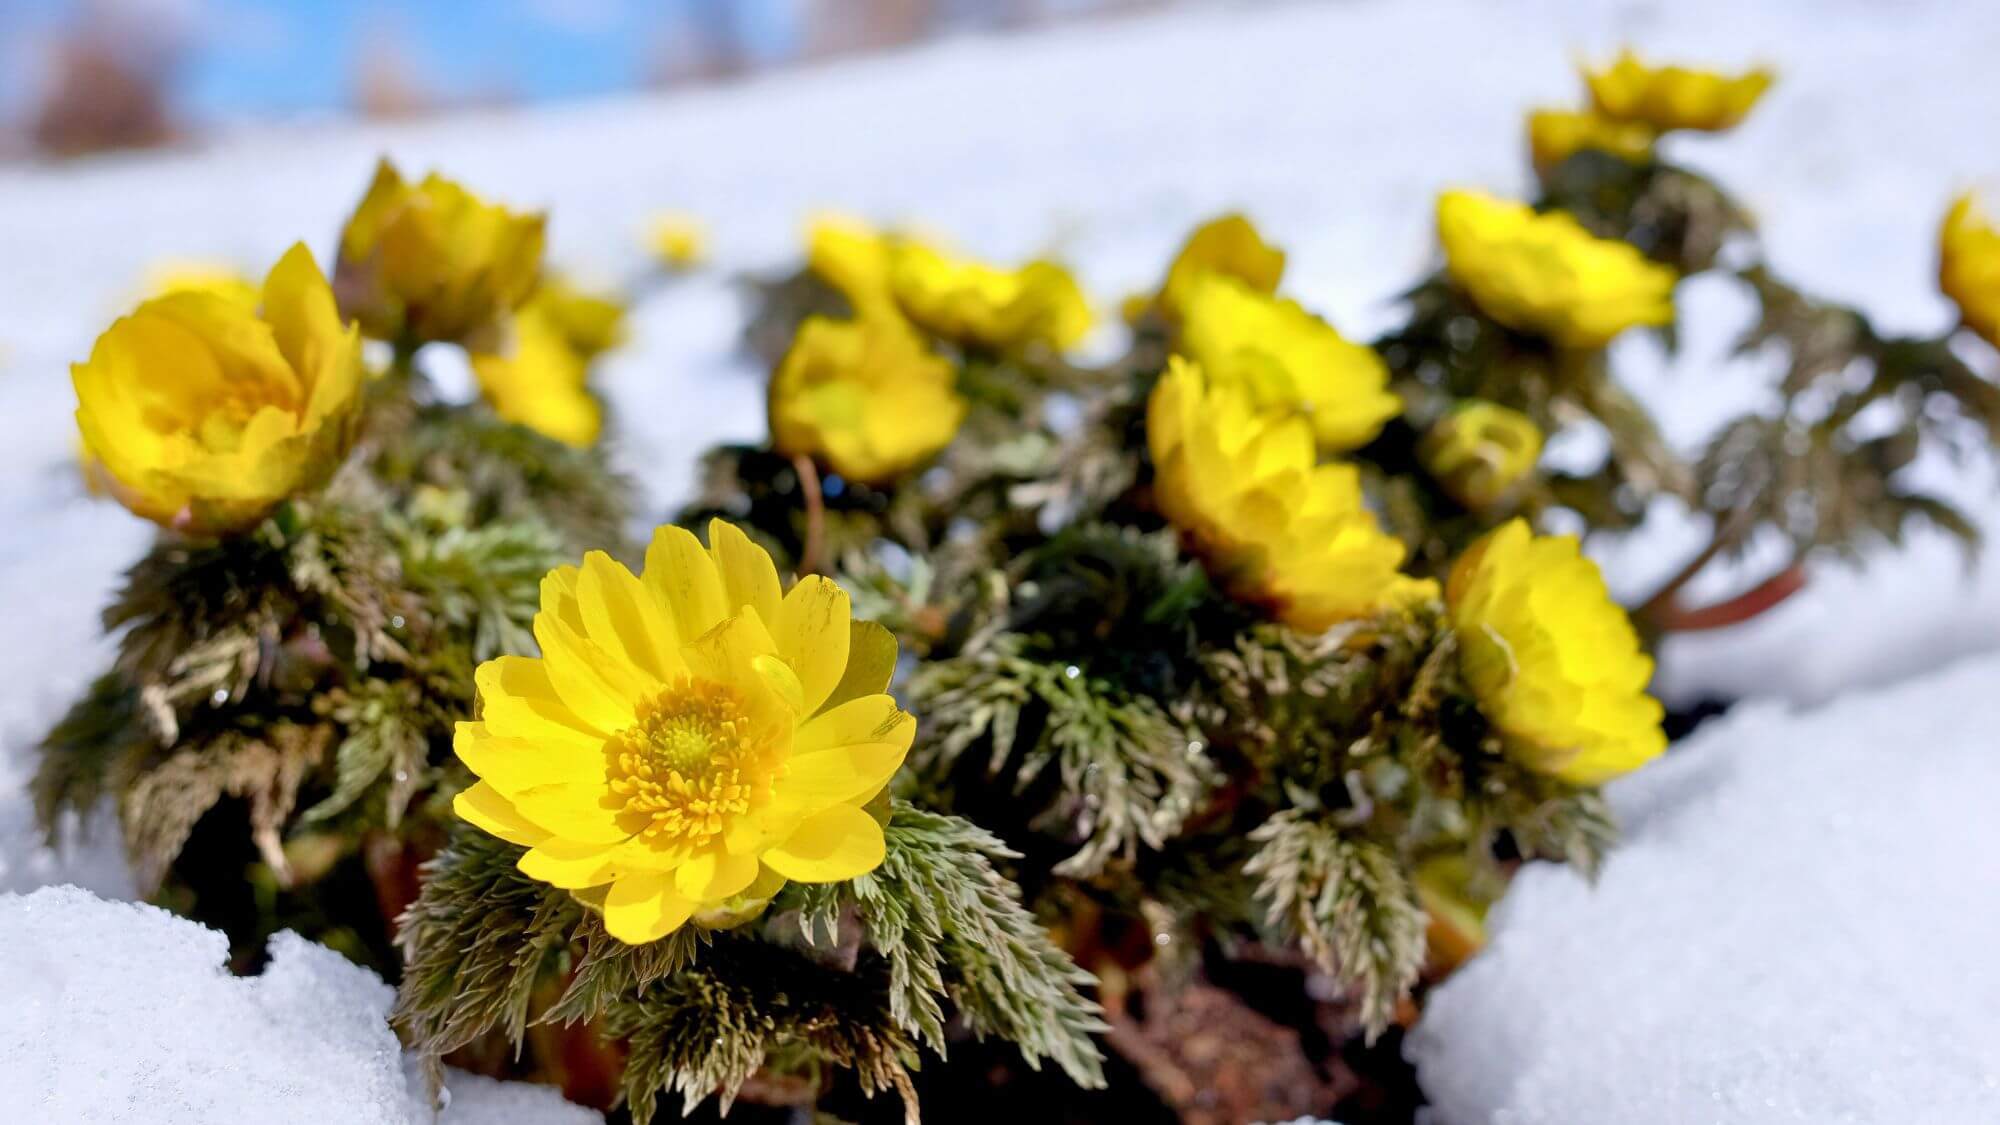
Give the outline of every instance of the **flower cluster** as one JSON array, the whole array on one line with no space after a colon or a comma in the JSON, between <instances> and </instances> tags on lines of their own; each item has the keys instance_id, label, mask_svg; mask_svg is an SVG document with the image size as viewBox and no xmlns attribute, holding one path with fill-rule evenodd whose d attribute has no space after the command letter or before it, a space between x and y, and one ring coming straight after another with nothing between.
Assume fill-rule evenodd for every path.
<instances>
[{"instance_id":1,"label":"flower cluster","mask_svg":"<svg viewBox=\"0 0 2000 1125\"><path fill-rule=\"evenodd\" d=\"M1731 129L1744 119L1775 80L1769 69L1759 68L1737 75L1670 65L1653 67L1627 49L1608 65L1582 72L1591 105L1581 110L1545 108L1531 112L1528 119L1529 144L1534 167L1543 177L1577 151L1594 150L1635 162L1648 161L1658 136L1676 130L1715 132Z\"/></svg>"}]
</instances>

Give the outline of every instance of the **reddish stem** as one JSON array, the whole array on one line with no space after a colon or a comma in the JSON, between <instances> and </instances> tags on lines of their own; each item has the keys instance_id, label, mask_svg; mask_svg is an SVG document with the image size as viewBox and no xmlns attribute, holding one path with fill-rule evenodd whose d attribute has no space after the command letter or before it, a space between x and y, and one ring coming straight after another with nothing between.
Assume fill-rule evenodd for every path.
<instances>
[{"instance_id":1,"label":"reddish stem","mask_svg":"<svg viewBox=\"0 0 2000 1125\"><path fill-rule=\"evenodd\" d=\"M805 541L798 569L800 575L820 573L820 557L823 551L825 511L820 479L816 466L810 458L802 454L793 457L792 462L799 477L804 494L807 522Z\"/></svg>"},{"instance_id":2,"label":"reddish stem","mask_svg":"<svg viewBox=\"0 0 2000 1125\"><path fill-rule=\"evenodd\" d=\"M1747 621L1773 608L1804 588L1806 579L1803 563L1795 562L1750 590L1723 601L1692 609L1684 609L1672 602L1654 614L1653 620L1664 632L1690 632L1721 628Z\"/></svg>"}]
</instances>

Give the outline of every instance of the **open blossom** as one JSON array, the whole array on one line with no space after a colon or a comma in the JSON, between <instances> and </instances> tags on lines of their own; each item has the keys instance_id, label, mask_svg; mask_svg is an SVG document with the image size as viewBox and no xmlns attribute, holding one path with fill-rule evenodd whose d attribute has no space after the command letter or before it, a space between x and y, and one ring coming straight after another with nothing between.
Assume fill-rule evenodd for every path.
<instances>
[{"instance_id":1,"label":"open blossom","mask_svg":"<svg viewBox=\"0 0 2000 1125\"><path fill-rule=\"evenodd\" d=\"M885 858L882 827L865 808L901 765L914 736L916 721L887 694L896 641L880 626L852 621L847 593L825 577L808 576L784 593L770 557L731 523L711 522L707 548L678 526L658 530L639 576L597 551L546 576L534 629L541 657L500 657L477 669L480 720L459 724L454 750L480 781L456 797L454 808L468 822L524 848L519 869L600 909L609 934L632 945L654 941L687 924L731 925L755 914L786 881L833 882L867 873Z\"/></svg>"},{"instance_id":2,"label":"open blossom","mask_svg":"<svg viewBox=\"0 0 2000 1125\"><path fill-rule=\"evenodd\" d=\"M534 291L539 281L545 238L545 218L541 213L521 214L482 200L457 183L433 173L417 184L407 183L391 163L383 159L368 190L342 232L336 280L344 308L359 319L369 337L392 341L484 343Z\"/></svg>"},{"instance_id":3,"label":"open blossom","mask_svg":"<svg viewBox=\"0 0 2000 1125\"><path fill-rule=\"evenodd\" d=\"M1965 324L1994 345L2000 347L2000 234L1974 195L1968 192L1954 201L1940 229L1939 281L1942 290L1958 307Z\"/></svg>"},{"instance_id":4,"label":"open blossom","mask_svg":"<svg viewBox=\"0 0 2000 1125\"><path fill-rule=\"evenodd\" d=\"M955 388L952 364L932 353L913 330L896 318L876 316L847 321L810 317L801 327L769 386L769 421L773 444L780 452L817 458L840 475L865 483L882 483L924 463L953 439L968 407Z\"/></svg>"},{"instance_id":5,"label":"open blossom","mask_svg":"<svg viewBox=\"0 0 2000 1125\"><path fill-rule=\"evenodd\" d=\"M1453 567L1446 588L1447 609L1459 641L1463 674L1484 715L1505 737L1508 753L1529 768L1581 786L1598 784L1643 765L1664 751L1663 708L1645 691L1653 670L1623 609L1612 600L1595 564L1582 556L1574 536L1533 536L1524 520L1509 521L1468 549Z\"/></svg>"},{"instance_id":6,"label":"open blossom","mask_svg":"<svg viewBox=\"0 0 2000 1125\"><path fill-rule=\"evenodd\" d=\"M1432 426L1421 441L1418 454L1425 468L1448 494L1470 509L1489 507L1507 496L1521 480L1535 469L1545 440L1539 427L1527 415L1491 402L1468 399Z\"/></svg>"},{"instance_id":7,"label":"open blossom","mask_svg":"<svg viewBox=\"0 0 2000 1125\"><path fill-rule=\"evenodd\" d=\"M1180 318L1199 277L1212 274L1234 279L1252 292L1267 295L1275 293L1282 278L1286 262L1285 251L1266 242L1248 217L1232 212L1207 221L1191 232L1170 266L1160 294L1160 303L1170 316Z\"/></svg>"},{"instance_id":8,"label":"open blossom","mask_svg":"<svg viewBox=\"0 0 2000 1125\"><path fill-rule=\"evenodd\" d=\"M1644 63L1628 48L1606 67L1586 70L1584 75L1596 112L1613 120L1642 124L1660 132L1678 129L1716 131L1728 130L1741 122L1774 82L1774 74L1765 67L1734 75L1673 65L1655 66Z\"/></svg>"},{"instance_id":9,"label":"open blossom","mask_svg":"<svg viewBox=\"0 0 2000 1125\"><path fill-rule=\"evenodd\" d=\"M1350 341L1295 302L1264 294L1236 279L1218 274L1199 274L1184 288L1180 350L1199 365L1213 383L1242 387L1257 409L1293 411L1306 416L1320 449L1337 452L1357 448L1376 436L1386 422L1401 412L1402 402L1388 389L1389 369L1371 347Z\"/></svg>"},{"instance_id":10,"label":"open blossom","mask_svg":"<svg viewBox=\"0 0 2000 1125\"><path fill-rule=\"evenodd\" d=\"M1556 109L1537 109L1528 116L1527 129L1532 163L1538 174L1545 175L1578 151L1591 150L1605 152L1635 164L1651 158L1657 134L1653 128L1643 123L1616 120L1591 111L1575 111Z\"/></svg>"},{"instance_id":11,"label":"open blossom","mask_svg":"<svg viewBox=\"0 0 2000 1125\"><path fill-rule=\"evenodd\" d=\"M469 359L482 394L498 416L580 449L595 444L602 430L602 406L588 387L589 361L575 349L559 323L549 314L529 308L516 318L506 347L495 353L473 353Z\"/></svg>"},{"instance_id":12,"label":"open blossom","mask_svg":"<svg viewBox=\"0 0 2000 1125\"><path fill-rule=\"evenodd\" d=\"M1038 345L1059 349L1073 345L1089 330L1092 318L1087 299L1068 270L1051 261L1035 261L1016 269L1003 269L983 262L951 256L923 243L901 241L891 254L889 280L898 307L910 320L935 335L964 344L1002 350Z\"/></svg>"},{"instance_id":13,"label":"open blossom","mask_svg":"<svg viewBox=\"0 0 2000 1125\"><path fill-rule=\"evenodd\" d=\"M1470 191L1448 191L1438 198L1436 219L1450 277L1486 315L1504 325L1573 348L1599 348L1629 327L1670 323L1673 317L1674 270L1650 261L1628 243L1593 236L1568 215L1557 212L1537 214L1529 206Z\"/></svg>"},{"instance_id":14,"label":"open blossom","mask_svg":"<svg viewBox=\"0 0 2000 1125\"><path fill-rule=\"evenodd\" d=\"M133 512L167 526L199 533L249 527L284 499L325 482L344 457L357 434L363 375L359 332L342 324L330 287L307 248L292 247L265 278L257 303L207 290L176 291L144 302L100 335L87 361L72 367L78 421L91 477Z\"/></svg>"},{"instance_id":15,"label":"open blossom","mask_svg":"<svg viewBox=\"0 0 2000 1125\"><path fill-rule=\"evenodd\" d=\"M1279 621L1303 631L1321 631L1337 623L1435 598L1436 584L1399 573L1406 552L1402 542L1382 531L1363 501L1358 470L1350 464L1316 464L1312 431L1303 416L1257 410L1242 387L1207 381L1199 367L1176 356L1148 399L1147 442L1155 466L1154 501L1220 583L1241 600L1267 606Z\"/></svg>"}]
</instances>

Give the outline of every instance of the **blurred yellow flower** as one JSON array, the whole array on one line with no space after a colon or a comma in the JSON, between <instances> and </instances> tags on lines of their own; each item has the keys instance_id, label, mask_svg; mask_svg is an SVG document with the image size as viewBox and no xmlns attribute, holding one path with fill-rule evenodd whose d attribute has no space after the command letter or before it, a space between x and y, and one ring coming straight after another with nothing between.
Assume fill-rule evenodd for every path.
<instances>
[{"instance_id":1,"label":"blurred yellow flower","mask_svg":"<svg viewBox=\"0 0 2000 1125\"><path fill-rule=\"evenodd\" d=\"M1446 587L1448 610L1460 647L1462 672L1484 715L1505 738L1509 754L1526 767L1576 785L1596 785L1636 768L1664 752L1663 707L1645 692L1653 670L1623 609L1612 600L1595 564L1582 556L1573 536L1532 536L1525 522L1515 518L1472 545L1453 567Z\"/></svg>"},{"instance_id":2,"label":"blurred yellow flower","mask_svg":"<svg viewBox=\"0 0 2000 1125\"><path fill-rule=\"evenodd\" d=\"M772 559L735 526L719 520L710 523L708 548L678 526L658 529L638 577L600 551L548 573L534 627L540 658L501 656L476 671L481 719L458 724L455 753L480 780L455 798L457 814L487 832L528 849L518 862L522 873L569 891L601 913L608 933L629 945L656 941L688 923L730 925L751 916L788 880L815 883L848 880L877 868L886 854L882 827L863 807L887 785L912 744L916 721L887 694L896 641L880 626L852 621L848 595L824 576L807 576L783 594Z\"/></svg>"},{"instance_id":3,"label":"blurred yellow flower","mask_svg":"<svg viewBox=\"0 0 2000 1125\"><path fill-rule=\"evenodd\" d=\"M495 353L471 352L470 362L483 396L500 417L572 446L584 448L595 444L602 430L602 406L588 387L589 364L585 356L576 351L557 316L532 302L515 319L507 350Z\"/></svg>"},{"instance_id":4,"label":"blurred yellow flower","mask_svg":"<svg viewBox=\"0 0 2000 1125\"><path fill-rule=\"evenodd\" d=\"M1090 328L1092 316L1085 296L1068 270L1050 261L1037 261L1011 271L968 259L952 257L921 243L902 241L896 244L890 260L890 287L900 308L912 321L936 335L964 344L995 349L1012 349L1037 344L1059 349L1075 344Z\"/></svg>"},{"instance_id":5,"label":"blurred yellow flower","mask_svg":"<svg viewBox=\"0 0 2000 1125\"><path fill-rule=\"evenodd\" d=\"M1488 316L1506 326L1574 348L1600 348L1628 327L1669 323L1673 317L1672 292L1677 277L1671 268L1648 261L1635 247L1617 240L1596 238L1565 213L1536 214L1529 206L1470 191L1447 191L1437 199L1437 225L1450 276Z\"/></svg>"},{"instance_id":6,"label":"blurred yellow flower","mask_svg":"<svg viewBox=\"0 0 2000 1125\"><path fill-rule=\"evenodd\" d=\"M953 365L928 351L921 337L899 320L882 316L843 321L814 317L804 321L769 386L769 421L773 445L786 455L816 457L838 474L863 483L882 483L926 462L953 439L968 407L955 390Z\"/></svg>"},{"instance_id":7,"label":"blurred yellow flower","mask_svg":"<svg viewBox=\"0 0 2000 1125\"><path fill-rule=\"evenodd\" d=\"M1532 111L1528 118L1528 136L1532 162L1537 174L1545 176L1570 156L1584 150L1602 151L1634 163L1642 163L1651 157L1657 133L1649 126L1639 123L1615 120L1590 111L1575 111L1545 108Z\"/></svg>"},{"instance_id":8,"label":"blurred yellow flower","mask_svg":"<svg viewBox=\"0 0 2000 1125\"><path fill-rule=\"evenodd\" d=\"M657 261L669 269L678 271L691 269L704 263L708 252L708 235L706 227L699 218L683 212L663 212L651 217L647 229L647 245Z\"/></svg>"},{"instance_id":9,"label":"blurred yellow flower","mask_svg":"<svg viewBox=\"0 0 2000 1125\"><path fill-rule=\"evenodd\" d=\"M1677 129L1720 131L1730 129L1742 121L1774 81L1773 71L1761 67L1736 76L1672 65L1660 67L1647 65L1628 49L1604 69L1585 68L1584 75L1594 105L1599 114L1619 121L1639 123L1661 132Z\"/></svg>"},{"instance_id":10,"label":"blurred yellow flower","mask_svg":"<svg viewBox=\"0 0 2000 1125\"><path fill-rule=\"evenodd\" d=\"M559 275L545 276L535 293L520 309L520 316L543 316L557 329L572 351L589 361L620 345L624 341L626 306L620 298L586 292Z\"/></svg>"},{"instance_id":11,"label":"blurred yellow flower","mask_svg":"<svg viewBox=\"0 0 2000 1125\"><path fill-rule=\"evenodd\" d=\"M1319 448L1333 453L1367 444L1403 408L1399 398L1388 390L1389 371L1374 349L1345 339L1333 328L1292 301L1269 296L1236 279L1217 274L1195 274L1184 285L1180 350L1197 363L1214 383L1241 387L1257 409L1297 411L1307 417Z\"/></svg>"},{"instance_id":12,"label":"blurred yellow flower","mask_svg":"<svg viewBox=\"0 0 2000 1125\"><path fill-rule=\"evenodd\" d=\"M242 529L254 523L285 498L319 485L336 469L357 434L363 376L359 333L341 322L329 285L306 247L298 244L273 267L263 284L260 311L213 292L178 292L146 301L99 336L87 362L72 366L80 432L95 479L135 514L173 528L201 533Z\"/></svg>"},{"instance_id":13,"label":"blurred yellow flower","mask_svg":"<svg viewBox=\"0 0 2000 1125\"><path fill-rule=\"evenodd\" d=\"M410 186L387 159L380 162L373 182L342 232L336 280L344 308L358 318L369 337L391 341L487 343L509 314L531 295L539 281L545 237L545 218L541 213L519 214L480 199L455 182L433 174Z\"/></svg>"},{"instance_id":14,"label":"blurred yellow flower","mask_svg":"<svg viewBox=\"0 0 2000 1125\"><path fill-rule=\"evenodd\" d=\"M1175 356L1149 397L1146 440L1155 466L1154 502L1223 586L1240 600L1266 606L1280 622L1300 630L1320 631L1340 622L1437 597L1437 584L1398 573L1406 551L1401 541L1383 532L1362 499L1358 469L1348 464L1316 464L1312 431L1304 417L1256 411L1243 387L1208 382L1197 365Z\"/></svg>"},{"instance_id":15,"label":"blurred yellow flower","mask_svg":"<svg viewBox=\"0 0 2000 1125\"><path fill-rule=\"evenodd\" d=\"M1943 292L1956 303L1966 325L1996 346L2000 346L2000 234L1972 192L1955 199L1940 229L1939 281Z\"/></svg>"},{"instance_id":16,"label":"blurred yellow flower","mask_svg":"<svg viewBox=\"0 0 2000 1125\"><path fill-rule=\"evenodd\" d=\"M146 296L156 297L185 292L206 293L229 300L246 308L254 309L261 298L261 287L256 280L225 263L174 260L161 262L146 272L145 285Z\"/></svg>"},{"instance_id":17,"label":"blurred yellow flower","mask_svg":"<svg viewBox=\"0 0 2000 1125\"><path fill-rule=\"evenodd\" d=\"M829 214L814 218L808 229L808 269L843 294L858 316L875 316L896 311L890 283L891 260L897 240L853 218Z\"/></svg>"},{"instance_id":18,"label":"blurred yellow flower","mask_svg":"<svg viewBox=\"0 0 2000 1125\"><path fill-rule=\"evenodd\" d=\"M1491 402L1470 399L1458 405L1426 433L1418 449L1424 467L1451 497L1473 510L1489 507L1507 496L1521 479L1533 471L1539 459L1544 439L1540 428L1527 415Z\"/></svg>"},{"instance_id":19,"label":"blurred yellow flower","mask_svg":"<svg viewBox=\"0 0 2000 1125\"><path fill-rule=\"evenodd\" d=\"M1216 274L1236 280L1256 294L1275 294L1285 269L1286 252L1266 242L1248 217L1234 212L1206 222L1192 231L1170 266L1161 294L1161 305L1171 316L1180 317L1197 279L1203 274Z\"/></svg>"}]
</instances>

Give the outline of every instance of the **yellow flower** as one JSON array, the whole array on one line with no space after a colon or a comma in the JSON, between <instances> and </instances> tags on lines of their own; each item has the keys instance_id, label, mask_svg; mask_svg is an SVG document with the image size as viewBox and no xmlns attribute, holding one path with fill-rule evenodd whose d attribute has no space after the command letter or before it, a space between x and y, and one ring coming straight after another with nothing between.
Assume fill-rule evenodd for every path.
<instances>
[{"instance_id":1,"label":"yellow flower","mask_svg":"<svg viewBox=\"0 0 2000 1125\"><path fill-rule=\"evenodd\" d=\"M1720 131L1732 128L1746 116L1774 81L1774 73L1761 67L1736 76L1676 66L1655 67L1647 65L1628 49L1603 69L1585 69L1584 76L1597 112L1608 118L1646 125L1659 132L1677 129Z\"/></svg>"},{"instance_id":2,"label":"yellow flower","mask_svg":"<svg viewBox=\"0 0 2000 1125\"><path fill-rule=\"evenodd\" d=\"M156 297L183 292L202 292L224 298L249 309L255 309L261 297L261 289L257 282L229 264L194 261L169 261L160 263L146 273L145 288L148 296Z\"/></svg>"},{"instance_id":3,"label":"yellow flower","mask_svg":"<svg viewBox=\"0 0 2000 1125\"><path fill-rule=\"evenodd\" d=\"M1941 228L1939 278L1942 291L1958 305L1965 324L1994 345L2000 346L2000 235L1972 192L1955 199Z\"/></svg>"},{"instance_id":4,"label":"yellow flower","mask_svg":"<svg viewBox=\"0 0 2000 1125\"><path fill-rule=\"evenodd\" d=\"M1648 261L1637 249L1619 240L1595 238L1566 213L1536 214L1530 207L1468 190L1441 193L1437 205L1437 225L1450 276L1492 320L1520 331L1534 333L1571 348L1599 348L1630 326L1667 324L1673 318L1672 291L1677 277L1671 268Z\"/></svg>"},{"instance_id":5,"label":"yellow flower","mask_svg":"<svg viewBox=\"0 0 2000 1125\"><path fill-rule=\"evenodd\" d=\"M890 284L891 261L896 239L854 219L836 215L823 215L813 220L808 231L808 269L845 296L858 316L872 316L896 311Z\"/></svg>"},{"instance_id":6,"label":"yellow flower","mask_svg":"<svg viewBox=\"0 0 2000 1125\"><path fill-rule=\"evenodd\" d=\"M1526 415L1490 402L1469 399L1428 430L1418 450L1424 466L1446 492L1470 509L1489 507L1505 497L1521 479L1531 473L1539 459L1544 439L1540 428Z\"/></svg>"},{"instance_id":7,"label":"yellow flower","mask_svg":"<svg viewBox=\"0 0 2000 1125\"><path fill-rule=\"evenodd\" d=\"M1235 598L1269 607L1278 620L1296 629L1319 632L1339 622L1435 598L1436 584L1399 574L1406 548L1382 531L1363 501L1358 471L1350 464L1316 464L1312 432L1304 417L1256 411L1242 387L1207 382L1199 367L1175 356L1148 401L1147 441L1155 467L1154 494L1159 509Z\"/></svg>"},{"instance_id":8,"label":"yellow flower","mask_svg":"<svg viewBox=\"0 0 2000 1125\"><path fill-rule=\"evenodd\" d=\"M543 316L557 329L572 351L587 361L622 344L624 338L626 307L617 297L595 295L579 289L563 278L552 275L545 278L533 296L521 307L519 316Z\"/></svg>"},{"instance_id":9,"label":"yellow flower","mask_svg":"<svg viewBox=\"0 0 2000 1125\"><path fill-rule=\"evenodd\" d=\"M602 406L588 388L588 360L577 352L557 315L532 303L516 317L508 351L495 353L472 352L470 362L483 395L499 417L581 449L596 443L602 428Z\"/></svg>"},{"instance_id":10,"label":"yellow flower","mask_svg":"<svg viewBox=\"0 0 2000 1125\"><path fill-rule=\"evenodd\" d=\"M345 307L358 317L366 334L384 340L475 342L493 333L534 290L540 276L546 221L541 213L521 215L479 199L457 183L432 174L413 187L386 159L380 162L373 182L342 233L336 279Z\"/></svg>"},{"instance_id":11,"label":"yellow flower","mask_svg":"<svg viewBox=\"0 0 2000 1125\"><path fill-rule=\"evenodd\" d=\"M1185 285L1180 350L1203 368L1213 382L1243 388L1255 408L1297 411L1307 416L1319 448L1331 452L1353 449L1373 439L1387 421L1401 412L1401 400L1387 389L1389 370L1372 348L1352 342L1295 302L1266 295L1238 280L1217 274L1197 274Z\"/></svg>"},{"instance_id":12,"label":"yellow flower","mask_svg":"<svg viewBox=\"0 0 2000 1125\"><path fill-rule=\"evenodd\" d=\"M1577 785L1595 785L1636 768L1664 752L1663 707L1644 692L1653 670L1624 611L1611 599L1595 563L1581 556L1577 540L1569 536L1532 536L1525 522L1515 518L1473 545L1455 564L1446 587L1448 611L1460 645L1462 672L1484 715L1505 737L1509 754L1526 767Z\"/></svg>"},{"instance_id":13,"label":"yellow flower","mask_svg":"<svg viewBox=\"0 0 2000 1125\"><path fill-rule=\"evenodd\" d=\"M1592 112L1555 109L1537 109L1528 116L1528 134L1532 163L1537 173L1544 176L1576 152L1587 150L1603 151L1633 163L1643 163L1651 157L1656 134L1652 128L1642 123L1620 121Z\"/></svg>"},{"instance_id":14,"label":"yellow flower","mask_svg":"<svg viewBox=\"0 0 2000 1125\"><path fill-rule=\"evenodd\" d=\"M1179 318L1197 280L1202 274L1217 274L1234 279L1253 292L1266 295L1275 294L1285 269L1286 252L1267 243L1248 218L1233 212L1201 224L1190 235L1170 266L1161 294L1161 304L1170 315Z\"/></svg>"},{"instance_id":15,"label":"yellow flower","mask_svg":"<svg viewBox=\"0 0 2000 1125\"><path fill-rule=\"evenodd\" d=\"M688 923L730 925L753 913L787 880L815 883L854 879L884 859L883 829L865 809L904 761L916 724L886 692L895 661L895 640L879 626L851 621L848 595L824 576L807 576L784 595L771 559L734 525L712 521L706 550L687 530L659 528L638 577L600 551L548 574L534 625L540 658L503 656L477 669L480 720L458 724L455 753L480 780L454 800L460 817L527 850L518 863L524 874L570 891L600 910L608 933L631 945L655 941Z\"/></svg>"},{"instance_id":16,"label":"yellow flower","mask_svg":"<svg viewBox=\"0 0 2000 1125\"><path fill-rule=\"evenodd\" d=\"M1076 343L1089 329L1092 315L1081 289L1067 270L1050 261L1037 261L1010 271L973 260L951 257L927 245L906 241L897 243L890 262L890 285L900 309L914 322L938 336L966 344L995 349L1009 349L1038 344L1060 349Z\"/></svg>"},{"instance_id":17,"label":"yellow flower","mask_svg":"<svg viewBox=\"0 0 2000 1125\"><path fill-rule=\"evenodd\" d=\"M859 482L879 484L925 462L952 440L968 407L955 390L952 364L929 352L920 338L902 321L884 316L841 322L813 316L803 323L769 387L769 419L773 445L783 453L820 458L835 472Z\"/></svg>"},{"instance_id":18,"label":"yellow flower","mask_svg":"<svg viewBox=\"0 0 2000 1125\"><path fill-rule=\"evenodd\" d=\"M657 260L671 270L682 271L701 265L707 259L708 237L704 224L694 216L678 212L666 212L655 215L648 224L647 244Z\"/></svg>"},{"instance_id":19,"label":"yellow flower","mask_svg":"<svg viewBox=\"0 0 2000 1125\"><path fill-rule=\"evenodd\" d=\"M106 487L131 511L164 525L200 533L246 528L288 497L325 482L352 444L358 423L363 369L358 332L342 324L330 287L306 247L298 244L273 267L263 284L260 311L210 292L180 292L146 301L99 336L87 362L72 366L82 440Z\"/></svg>"}]
</instances>

